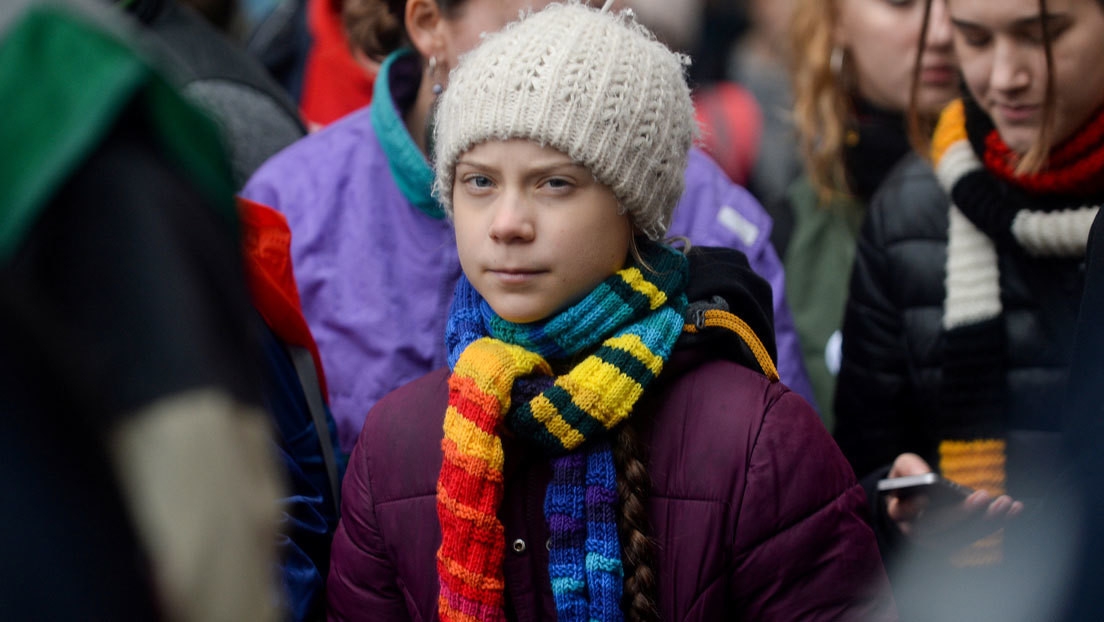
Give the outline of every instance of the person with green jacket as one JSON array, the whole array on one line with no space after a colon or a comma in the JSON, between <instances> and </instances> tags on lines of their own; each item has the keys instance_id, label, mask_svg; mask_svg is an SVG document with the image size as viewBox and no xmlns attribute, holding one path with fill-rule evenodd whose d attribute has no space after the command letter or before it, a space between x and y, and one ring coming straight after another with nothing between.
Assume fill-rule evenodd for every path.
<instances>
[{"instance_id":1,"label":"person with green jacket","mask_svg":"<svg viewBox=\"0 0 1104 622\"><path fill-rule=\"evenodd\" d=\"M953 62L951 29L942 1L934 3L922 49L923 4L881 0L797 0L790 30L794 47L794 118L806 171L787 191L772 238L787 275L785 293L792 311L804 361L823 420L830 430L834 425L833 402L842 343L841 327L858 232L869 200L891 169L911 150L904 114L914 96L922 113L933 116L957 94L958 81ZM922 70L917 92L911 94L912 67L919 51Z\"/></svg>"}]
</instances>

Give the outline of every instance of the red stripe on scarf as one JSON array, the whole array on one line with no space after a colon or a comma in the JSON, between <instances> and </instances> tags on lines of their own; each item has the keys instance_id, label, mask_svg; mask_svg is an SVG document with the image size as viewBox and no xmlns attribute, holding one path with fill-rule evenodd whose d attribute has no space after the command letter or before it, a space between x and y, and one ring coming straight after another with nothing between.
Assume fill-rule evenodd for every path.
<instances>
[{"instance_id":1,"label":"red stripe on scarf","mask_svg":"<svg viewBox=\"0 0 1104 622\"><path fill-rule=\"evenodd\" d=\"M1014 172L1021 156L1005 144L995 129L986 136L983 160L986 168L1000 178L1035 194L1060 194L1081 195L1093 193L1104 188L1104 108L1093 116L1090 121L1066 141L1054 149L1049 156L1046 169L1037 173L1019 176Z\"/></svg>"}]
</instances>

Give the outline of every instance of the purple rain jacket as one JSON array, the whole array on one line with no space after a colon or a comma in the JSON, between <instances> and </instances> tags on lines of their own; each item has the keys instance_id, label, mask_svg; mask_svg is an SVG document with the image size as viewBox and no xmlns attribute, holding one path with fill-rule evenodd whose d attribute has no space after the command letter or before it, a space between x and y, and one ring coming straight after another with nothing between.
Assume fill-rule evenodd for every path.
<instances>
[{"instance_id":1,"label":"purple rain jacket","mask_svg":"<svg viewBox=\"0 0 1104 622\"><path fill-rule=\"evenodd\" d=\"M292 231L292 256L304 312L322 356L340 443L345 452L351 452L368 410L388 392L445 364L444 327L455 284L461 273L452 226L430 193L434 174L404 126L401 113L413 103L421 75L415 55L400 52L388 57L378 74L372 104L289 146L264 164L241 191L242 196L283 212ZM779 374L787 385L815 405L792 319L785 302L783 268L770 242L771 219L750 193L730 181L708 156L694 148L686 173L686 190L675 212L668 236L686 236L694 245L732 247L746 254L753 269L772 285Z\"/></svg>"}]
</instances>

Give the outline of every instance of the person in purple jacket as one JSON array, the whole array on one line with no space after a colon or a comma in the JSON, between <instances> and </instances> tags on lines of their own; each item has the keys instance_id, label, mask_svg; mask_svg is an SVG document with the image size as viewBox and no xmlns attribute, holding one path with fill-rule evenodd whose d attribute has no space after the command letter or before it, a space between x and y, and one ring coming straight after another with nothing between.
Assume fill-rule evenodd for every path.
<instances>
[{"instance_id":1,"label":"person in purple jacket","mask_svg":"<svg viewBox=\"0 0 1104 622\"><path fill-rule=\"evenodd\" d=\"M330 401L342 448L350 452L369 408L389 391L446 363L442 338L452 289L460 274L452 226L431 191L432 173L427 157L433 106L459 56L479 42L479 33L498 30L523 10L548 4L546 0L356 0L346 22L352 40L370 56L385 59L376 79L373 104L282 150L255 173L241 194L285 214L293 233L292 254L306 317L320 349L330 386ZM686 188L669 233L687 237L693 244L723 246L744 251L755 270L771 284L781 378L804 398L813 399L790 314L785 304L782 266L770 242L771 221L763 209L744 189L732 183L705 153L693 148L685 175Z\"/></svg>"},{"instance_id":2,"label":"person in purple jacket","mask_svg":"<svg viewBox=\"0 0 1104 622\"><path fill-rule=\"evenodd\" d=\"M328 589L329 619L482 621L759 620L896 619L873 532L864 519L865 498L852 472L810 405L777 380L768 285L735 250L711 247L674 248L666 240L696 130L683 57L668 50L629 15L610 11L611 0L600 10L579 3L551 4L490 36L461 59L437 108L435 194L454 223L461 271L446 321L447 365L387 395L368 414L343 484L343 515L333 544Z\"/></svg>"}]
</instances>

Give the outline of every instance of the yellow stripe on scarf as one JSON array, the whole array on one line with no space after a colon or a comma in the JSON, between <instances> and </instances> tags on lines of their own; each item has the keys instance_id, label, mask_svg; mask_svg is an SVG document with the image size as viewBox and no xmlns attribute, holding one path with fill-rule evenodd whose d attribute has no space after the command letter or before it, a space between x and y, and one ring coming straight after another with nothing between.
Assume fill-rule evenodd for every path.
<instances>
[{"instance_id":1,"label":"yellow stripe on scarf","mask_svg":"<svg viewBox=\"0 0 1104 622\"><path fill-rule=\"evenodd\" d=\"M995 497L1005 493L1005 461L1006 441L997 439L981 439L968 441L956 440L945 440L939 445L940 469L944 476L956 482L975 489L985 490Z\"/></svg>"},{"instance_id":2,"label":"yellow stripe on scarf","mask_svg":"<svg viewBox=\"0 0 1104 622\"><path fill-rule=\"evenodd\" d=\"M584 442L585 437L566 420L552 402L543 395L539 395L530 401L530 407L533 414L533 418L543 425L551 434L557 438L566 449L572 450Z\"/></svg>"},{"instance_id":3,"label":"yellow stripe on scarf","mask_svg":"<svg viewBox=\"0 0 1104 622\"><path fill-rule=\"evenodd\" d=\"M473 458L477 458L487 463L493 471L501 472L504 464L504 455L501 443L497 441L498 437L487 433L457 411L455 407L448 405L444 425L444 436L455 443L460 453Z\"/></svg>"},{"instance_id":4,"label":"yellow stripe on scarf","mask_svg":"<svg viewBox=\"0 0 1104 622\"><path fill-rule=\"evenodd\" d=\"M625 374L616 366L607 362L595 359L589 359L577 367L582 373L578 375L572 374L559 378L556 383L571 394L573 403L608 429L628 415L632 407L642 394L643 388L636 380Z\"/></svg>"},{"instance_id":5,"label":"yellow stripe on scarf","mask_svg":"<svg viewBox=\"0 0 1104 622\"><path fill-rule=\"evenodd\" d=\"M628 352L656 376L662 371L664 362L662 358L652 352L643 341L639 335L631 333L627 333L607 340L604 345Z\"/></svg>"},{"instance_id":6,"label":"yellow stripe on scarf","mask_svg":"<svg viewBox=\"0 0 1104 622\"><path fill-rule=\"evenodd\" d=\"M627 375L615 365L595 357L588 357L566 375L558 378L554 383L572 396L572 403L608 429L623 421L643 392L643 388L637 380ZM585 440L583 435L566 420L552 402L542 395L529 402L533 418L539 422L569 450L578 446ZM662 370L663 360L651 352L637 334L625 334L605 341L604 345L628 353L657 376Z\"/></svg>"},{"instance_id":7,"label":"yellow stripe on scarf","mask_svg":"<svg viewBox=\"0 0 1104 622\"><path fill-rule=\"evenodd\" d=\"M985 490L994 497L1005 494L1006 441L998 439L981 439L968 441L946 440L939 445L940 469L944 477L963 485L979 490ZM957 567L973 567L997 564L1002 561L1002 543L1003 529L977 541L952 555L951 564Z\"/></svg>"},{"instance_id":8,"label":"yellow stripe on scarf","mask_svg":"<svg viewBox=\"0 0 1104 622\"><path fill-rule=\"evenodd\" d=\"M470 344L465 351L465 357L461 357L455 366L454 373L472 379L483 393L497 397L501 400L501 410L503 414L508 410L512 388L515 379L537 371L552 375L551 368L542 357L519 346L509 344L487 337L483 337Z\"/></svg>"},{"instance_id":9,"label":"yellow stripe on scarf","mask_svg":"<svg viewBox=\"0 0 1104 622\"><path fill-rule=\"evenodd\" d=\"M638 268L634 267L630 267L620 272L622 279L634 290L645 296L649 301L650 309L654 310L666 303L667 299L666 294L657 288L654 284L647 280Z\"/></svg>"},{"instance_id":10,"label":"yellow stripe on scarf","mask_svg":"<svg viewBox=\"0 0 1104 622\"><path fill-rule=\"evenodd\" d=\"M962 99L953 101L945 107L941 114L932 139L932 157L934 163L938 164L949 147L958 141L967 140L967 136L965 124L965 107Z\"/></svg>"}]
</instances>

